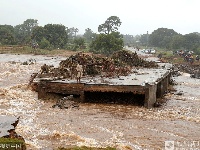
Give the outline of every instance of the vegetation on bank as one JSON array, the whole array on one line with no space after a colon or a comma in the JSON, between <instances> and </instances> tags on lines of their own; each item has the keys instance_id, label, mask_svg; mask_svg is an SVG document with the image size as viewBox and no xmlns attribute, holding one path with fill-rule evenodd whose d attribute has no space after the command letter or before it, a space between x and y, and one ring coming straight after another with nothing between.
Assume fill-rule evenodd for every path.
<instances>
[{"instance_id":1,"label":"vegetation on bank","mask_svg":"<svg viewBox=\"0 0 200 150\"><path fill-rule=\"evenodd\" d=\"M1 145L0 149L5 147L5 149L14 150L16 149L21 150L26 150L26 145L24 141L19 139L13 138L0 138L0 147Z\"/></svg>"},{"instance_id":2,"label":"vegetation on bank","mask_svg":"<svg viewBox=\"0 0 200 150\"><path fill-rule=\"evenodd\" d=\"M45 49L38 49L40 48L33 50L35 49L33 49L29 46L22 46L24 47L18 46L0 46L0 54L27 54L38 55L42 55L59 56L69 56L71 54L78 52L78 51L65 50L61 49L55 49L51 50ZM83 51L86 52L88 51Z\"/></svg>"},{"instance_id":3,"label":"vegetation on bank","mask_svg":"<svg viewBox=\"0 0 200 150\"><path fill-rule=\"evenodd\" d=\"M200 33L196 32L191 33L183 35L179 33L178 33L172 29L164 28L159 28L155 30L150 34L149 33L136 36L126 35L124 37L124 41L125 45L133 46L133 45L141 47L142 46L146 48L152 47L161 48L166 51L170 51L185 50L193 51L197 54L200 54Z\"/></svg>"},{"instance_id":4,"label":"vegetation on bank","mask_svg":"<svg viewBox=\"0 0 200 150\"><path fill-rule=\"evenodd\" d=\"M0 143L24 143L24 141L19 139L13 138L0 138Z\"/></svg>"},{"instance_id":5,"label":"vegetation on bank","mask_svg":"<svg viewBox=\"0 0 200 150\"><path fill-rule=\"evenodd\" d=\"M50 50L59 49L75 51L89 51L91 52L109 55L117 51L122 49L124 45L137 47L141 48L142 47L148 48L152 47L161 48L167 51L187 50L192 51L196 54L200 54L200 33L196 32L191 33L183 35L177 32L172 29L164 28L159 28L150 33L132 36L134 35L124 35L117 31L119 27L120 27L122 23L119 17L115 16L110 16L106 21L98 26L98 33L94 33L90 28L85 29L85 33L81 35L79 33L79 29L75 27L67 27L61 24L47 24L43 26L39 26L38 19L27 19L21 24L15 26L7 25L0 25L0 46L11 45L19 45L35 47L39 49L45 49Z\"/></svg>"},{"instance_id":6,"label":"vegetation on bank","mask_svg":"<svg viewBox=\"0 0 200 150\"><path fill-rule=\"evenodd\" d=\"M98 30L101 34L95 34L90 28L85 29L85 33L82 35L77 35L79 30L75 27L69 28L61 24L47 24L43 27L38 25L38 20L34 19L28 19L21 24L15 26L7 25L0 25L0 46L9 45L27 45L35 49L45 49L49 50L58 49L65 49L74 51L81 50L86 50L91 51L96 53L107 54L111 54L115 51L123 49L123 41L122 36L118 31L117 33L118 28L121 24L119 17L115 16L110 16L103 24L99 25Z\"/></svg>"},{"instance_id":7,"label":"vegetation on bank","mask_svg":"<svg viewBox=\"0 0 200 150\"><path fill-rule=\"evenodd\" d=\"M26 145L24 141L14 138L0 138L0 149L5 147L5 149L14 150L16 149L21 150L26 150ZM117 149L112 147L100 148L92 147L80 146L82 147L74 146L68 146L67 148L63 147L59 147L56 149L54 150L115 150Z\"/></svg>"}]
</instances>

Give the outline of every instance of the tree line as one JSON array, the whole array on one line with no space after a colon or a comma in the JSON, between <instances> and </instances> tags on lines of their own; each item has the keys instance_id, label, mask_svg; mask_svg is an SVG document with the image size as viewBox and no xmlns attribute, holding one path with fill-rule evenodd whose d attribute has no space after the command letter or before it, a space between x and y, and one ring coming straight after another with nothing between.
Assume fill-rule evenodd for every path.
<instances>
[{"instance_id":1,"label":"tree line","mask_svg":"<svg viewBox=\"0 0 200 150\"><path fill-rule=\"evenodd\" d=\"M125 41L127 45L132 44L132 45L136 45L148 47L156 47L163 48L163 49L176 51L177 50L186 50L193 51L198 54L200 54L200 33L196 32L183 35L179 33L178 33L172 29L164 28L159 28L155 30L150 34L144 34L135 36L128 35L124 36L124 41Z\"/></svg>"},{"instance_id":2,"label":"tree line","mask_svg":"<svg viewBox=\"0 0 200 150\"><path fill-rule=\"evenodd\" d=\"M78 28L73 27L69 28L61 24L47 24L43 26L38 26L38 20L34 19L27 19L21 24L15 26L7 25L0 25L0 45L29 45L37 43L41 49L60 49L77 50L87 48L88 46L89 50L95 53L102 53L108 55L118 50L122 49L124 45L132 45L150 47L157 47L172 50L177 50L184 49L191 50L199 54L200 54L200 33L197 32L184 35L180 34L176 32L172 29L163 28L159 28L155 30L150 34L145 34L133 36L134 35L122 35L118 30L122 23L119 17L115 16L110 16L106 21L98 26L98 34L93 32L90 28L85 29L85 34L81 35L76 34L79 32Z\"/></svg>"},{"instance_id":3,"label":"tree line","mask_svg":"<svg viewBox=\"0 0 200 150\"><path fill-rule=\"evenodd\" d=\"M32 19L28 19L21 24L14 26L14 27L10 25L0 25L0 45L29 45L37 43L38 44L40 48L45 49L64 48L67 44L68 43L70 38L72 39L76 34L78 31L78 29L73 27L74 28L68 28L63 25L59 24L48 24L43 27L42 26L38 26L38 20Z\"/></svg>"},{"instance_id":4,"label":"tree line","mask_svg":"<svg viewBox=\"0 0 200 150\"><path fill-rule=\"evenodd\" d=\"M64 49L73 50L82 49L86 47L86 43L88 43L88 46L91 52L108 54L115 50L119 50L123 48L123 39L119 32L117 32L118 28L121 24L120 19L116 16L111 16L102 24L98 28L99 34L94 33L90 28L85 29L85 33L81 36L76 34L79 32L78 28L73 27L69 28L61 24L47 24L42 27L38 25L38 20L34 19L28 19L21 24L15 26L7 25L0 25L0 45L27 45L38 44L39 48L44 49Z\"/></svg>"}]
</instances>

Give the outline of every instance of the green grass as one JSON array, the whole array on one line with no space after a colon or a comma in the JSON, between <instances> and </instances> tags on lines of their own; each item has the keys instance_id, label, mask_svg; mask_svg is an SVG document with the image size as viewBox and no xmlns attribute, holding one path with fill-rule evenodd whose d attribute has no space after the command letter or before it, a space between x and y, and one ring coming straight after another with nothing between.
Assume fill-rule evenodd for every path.
<instances>
[{"instance_id":1,"label":"green grass","mask_svg":"<svg viewBox=\"0 0 200 150\"><path fill-rule=\"evenodd\" d=\"M24 46L23 49L16 49L18 48L14 49L12 49L14 50L9 53L22 54L27 54L42 55L46 55L51 54L52 51L51 50L37 49L35 50L30 47L26 46Z\"/></svg>"},{"instance_id":2,"label":"green grass","mask_svg":"<svg viewBox=\"0 0 200 150\"><path fill-rule=\"evenodd\" d=\"M0 149L5 147L5 149L14 150L17 148L19 149L17 150L26 150L26 146L24 141L22 140L10 138L0 138Z\"/></svg>"},{"instance_id":3,"label":"green grass","mask_svg":"<svg viewBox=\"0 0 200 150\"><path fill-rule=\"evenodd\" d=\"M18 139L10 138L0 138L0 143L24 143L24 141Z\"/></svg>"},{"instance_id":4,"label":"green grass","mask_svg":"<svg viewBox=\"0 0 200 150\"><path fill-rule=\"evenodd\" d=\"M60 50L56 49L52 50L42 49L37 49L35 50L28 46L18 47L20 46L9 46L13 48L4 48L5 46L4 47L0 47L0 53L3 54L26 54L41 55L65 55L67 51L68 52L72 52L74 51L64 50Z\"/></svg>"},{"instance_id":5,"label":"green grass","mask_svg":"<svg viewBox=\"0 0 200 150\"><path fill-rule=\"evenodd\" d=\"M166 62L173 63L183 63L184 61L182 57L177 56L173 55L173 51L167 50L159 49L156 51L156 55L160 54L161 52L162 56L162 60L163 58Z\"/></svg>"},{"instance_id":6,"label":"green grass","mask_svg":"<svg viewBox=\"0 0 200 150\"><path fill-rule=\"evenodd\" d=\"M78 52L82 51L83 52L87 52L85 53L89 52L89 49L78 50L76 51L61 49L55 49L51 50L45 49L39 49L39 48L35 50L33 49L29 46L24 46L22 47L14 45L9 45L11 46L0 46L0 54L24 54L41 55L45 55L56 56L54 55L67 56L72 55Z\"/></svg>"}]
</instances>

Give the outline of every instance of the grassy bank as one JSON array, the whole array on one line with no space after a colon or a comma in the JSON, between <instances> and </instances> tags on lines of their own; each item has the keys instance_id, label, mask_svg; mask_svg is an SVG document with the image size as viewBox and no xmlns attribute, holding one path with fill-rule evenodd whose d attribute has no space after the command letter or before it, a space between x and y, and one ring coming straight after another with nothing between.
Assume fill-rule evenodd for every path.
<instances>
[{"instance_id":1,"label":"grassy bank","mask_svg":"<svg viewBox=\"0 0 200 150\"><path fill-rule=\"evenodd\" d=\"M0 54L25 54L40 55L54 55L52 56L58 55L65 56L65 55L69 56L70 55L79 52L77 51L66 50L58 49L51 50L43 49L34 49L28 46L1 46L0 49Z\"/></svg>"},{"instance_id":2,"label":"grassy bank","mask_svg":"<svg viewBox=\"0 0 200 150\"><path fill-rule=\"evenodd\" d=\"M13 138L0 138L0 150L2 148L3 149L16 150L14 149L21 150L26 150L26 146L24 141L22 140L17 139Z\"/></svg>"}]
</instances>

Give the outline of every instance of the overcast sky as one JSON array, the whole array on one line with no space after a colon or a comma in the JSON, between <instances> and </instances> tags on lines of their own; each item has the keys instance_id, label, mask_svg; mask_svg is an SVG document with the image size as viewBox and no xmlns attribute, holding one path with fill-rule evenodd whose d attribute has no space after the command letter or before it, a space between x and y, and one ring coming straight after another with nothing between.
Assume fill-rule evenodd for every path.
<instances>
[{"instance_id":1,"label":"overcast sky","mask_svg":"<svg viewBox=\"0 0 200 150\"><path fill-rule=\"evenodd\" d=\"M200 32L200 0L0 0L0 24L2 25L6 24L14 26L23 23L27 19L37 19L40 26L43 26L50 23L55 24L61 24L69 28L74 27L79 29L79 34L83 34L86 28L90 28L93 32L97 33L99 25L105 22L106 19L111 16L118 16L122 23L118 31L124 34L136 35L139 34L146 34L147 30L150 34L155 30L162 27L164 28L173 29L177 32L182 34L186 34L194 32Z\"/></svg>"}]
</instances>

